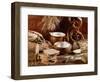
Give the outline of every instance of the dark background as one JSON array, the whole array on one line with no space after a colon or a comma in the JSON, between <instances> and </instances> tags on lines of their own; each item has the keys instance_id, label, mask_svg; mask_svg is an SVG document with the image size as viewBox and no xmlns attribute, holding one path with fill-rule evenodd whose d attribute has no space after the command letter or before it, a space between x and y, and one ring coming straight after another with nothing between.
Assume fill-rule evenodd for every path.
<instances>
[{"instance_id":1,"label":"dark background","mask_svg":"<svg viewBox=\"0 0 100 82\"><path fill-rule=\"evenodd\" d=\"M43 25L42 25L42 23L40 23L43 17L45 16L35 16L35 15L28 15L28 30L34 30L34 31L40 32L41 34L43 34L43 36L45 36L48 37L48 34L45 33L44 35L41 31ZM84 17L82 17L82 26L80 27L80 32L82 32L83 35L84 35L85 39L87 39L87 35L88 35L88 19ZM68 17L63 17L63 19L59 25L59 29L57 31L61 31L61 30L64 31L66 33L67 28L66 28L68 24L67 19L68 19ZM47 35L47 36L46 35Z\"/></svg>"}]
</instances>

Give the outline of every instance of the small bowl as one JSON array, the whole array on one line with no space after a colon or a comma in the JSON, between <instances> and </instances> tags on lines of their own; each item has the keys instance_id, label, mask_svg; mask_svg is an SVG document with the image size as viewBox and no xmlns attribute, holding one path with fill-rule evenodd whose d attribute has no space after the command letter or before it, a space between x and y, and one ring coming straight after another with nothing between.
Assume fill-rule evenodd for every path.
<instances>
[{"instance_id":1,"label":"small bowl","mask_svg":"<svg viewBox=\"0 0 100 82\"><path fill-rule=\"evenodd\" d=\"M72 51L74 52L72 53L79 54L81 53L81 49L77 49Z\"/></svg>"},{"instance_id":2,"label":"small bowl","mask_svg":"<svg viewBox=\"0 0 100 82\"><path fill-rule=\"evenodd\" d=\"M61 32L50 32L50 35L56 37L64 37L65 35L65 33Z\"/></svg>"},{"instance_id":3,"label":"small bowl","mask_svg":"<svg viewBox=\"0 0 100 82\"><path fill-rule=\"evenodd\" d=\"M53 44L58 41L63 41L65 36L65 33L61 32L50 32L50 40L52 44Z\"/></svg>"},{"instance_id":4,"label":"small bowl","mask_svg":"<svg viewBox=\"0 0 100 82\"><path fill-rule=\"evenodd\" d=\"M68 42L64 41L60 42L62 41L58 42L57 41L54 45L55 48L60 51L60 55L61 54L71 53L72 45Z\"/></svg>"}]
</instances>

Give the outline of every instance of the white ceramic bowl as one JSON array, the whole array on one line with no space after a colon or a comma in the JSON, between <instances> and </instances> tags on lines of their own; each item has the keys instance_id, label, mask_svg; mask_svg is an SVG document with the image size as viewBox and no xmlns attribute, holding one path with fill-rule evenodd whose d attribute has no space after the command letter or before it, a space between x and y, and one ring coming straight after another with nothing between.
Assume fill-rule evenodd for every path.
<instances>
[{"instance_id":1,"label":"white ceramic bowl","mask_svg":"<svg viewBox=\"0 0 100 82\"><path fill-rule=\"evenodd\" d=\"M55 48L61 51L59 52L62 54L70 53L72 48L72 46L69 42L63 41L61 42L56 42L54 45Z\"/></svg>"},{"instance_id":2,"label":"white ceramic bowl","mask_svg":"<svg viewBox=\"0 0 100 82\"><path fill-rule=\"evenodd\" d=\"M65 33L61 32L50 32L50 35L56 37L64 37L65 35Z\"/></svg>"}]
</instances>

